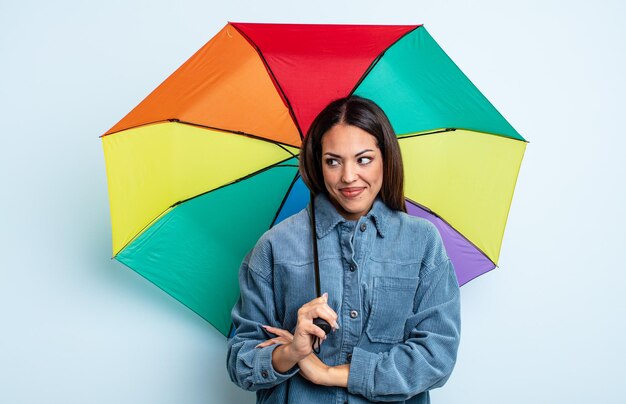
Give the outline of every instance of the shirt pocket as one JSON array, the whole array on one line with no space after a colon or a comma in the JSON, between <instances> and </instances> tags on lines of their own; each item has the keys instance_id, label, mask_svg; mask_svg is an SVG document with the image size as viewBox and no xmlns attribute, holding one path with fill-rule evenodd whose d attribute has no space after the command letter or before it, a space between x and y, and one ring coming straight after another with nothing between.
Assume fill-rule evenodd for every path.
<instances>
[{"instance_id":1,"label":"shirt pocket","mask_svg":"<svg viewBox=\"0 0 626 404\"><path fill-rule=\"evenodd\" d=\"M371 311L367 322L366 333L371 342L386 343L397 343L403 341L404 337L404 329L407 318L412 314L414 299L419 278L409 278L387 277L380 276L373 278Z\"/></svg>"}]
</instances>

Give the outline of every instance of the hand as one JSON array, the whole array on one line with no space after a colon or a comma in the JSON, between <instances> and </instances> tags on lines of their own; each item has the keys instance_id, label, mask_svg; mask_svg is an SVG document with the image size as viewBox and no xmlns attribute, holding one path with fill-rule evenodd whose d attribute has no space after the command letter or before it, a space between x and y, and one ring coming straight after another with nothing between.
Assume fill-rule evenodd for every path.
<instances>
[{"instance_id":1,"label":"hand","mask_svg":"<svg viewBox=\"0 0 626 404\"><path fill-rule=\"evenodd\" d=\"M349 364L331 367L322 362L314 353L310 353L307 357L298 362L300 369L300 375L313 383L328 386L332 386L347 387L347 383L349 374ZM271 338L255 346L260 348L277 344L282 345L290 344L293 340L293 336L289 331L274 327L264 325L263 328L272 334L277 335L277 337Z\"/></svg>"},{"instance_id":2,"label":"hand","mask_svg":"<svg viewBox=\"0 0 626 404\"><path fill-rule=\"evenodd\" d=\"M339 328L337 322L338 316L327 304L328 295L326 292L324 295L305 304L298 310L298 319L291 343L291 347L295 356L296 362L307 357L312 351L312 345L315 338L318 337L322 341L326 339L326 335L321 328L313 324L313 319L320 317L325 320L335 329Z\"/></svg>"},{"instance_id":3,"label":"hand","mask_svg":"<svg viewBox=\"0 0 626 404\"><path fill-rule=\"evenodd\" d=\"M313 342L316 337L322 341L326 339L326 335L321 328L313 324L313 319L318 318L322 318L328 322L335 329L340 328L336 321L338 316L327 304L328 296L326 292L324 295L305 304L298 310L298 318L296 328L293 335L282 333L286 330L277 329L272 327L275 331L280 331L277 338L273 338L256 346L263 347L276 344L281 345L272 351L272 365L276 371L283 373L289 370L299 361L305 358L312 353L312 348Z\"/></svg>"},{"instance_id":4,"label":"hand","mask_svg":"<svg viewBox=\"0 0 626 404\"><path fill-rule=\"evenodd\" d=\"M271 338L257 345L256 348L261 348L273 345L278 344L282 345L290 343L293 341L293 335L289 331L282 329L265 325L263 325L263 328L270 333L277 335L277 337Z\"/></svg>"},{"instance_id":5,"label":"hand","mask_svg":"<svg viewBox=\"0 0 626 404\"><path fill-rule=\"evenodd\" d=\"M327 378L329 367L322 362L313 352L305 358L299 361L300 373L303 377L315 384L323 384ZM270 333L276 335L276 337L266 340L255 347L259 348L278 344L282 345L291 343L293 340L293 336L289 331L282 329L265 325L263 325L263 328Z\"/></svg>"}]
</instances>

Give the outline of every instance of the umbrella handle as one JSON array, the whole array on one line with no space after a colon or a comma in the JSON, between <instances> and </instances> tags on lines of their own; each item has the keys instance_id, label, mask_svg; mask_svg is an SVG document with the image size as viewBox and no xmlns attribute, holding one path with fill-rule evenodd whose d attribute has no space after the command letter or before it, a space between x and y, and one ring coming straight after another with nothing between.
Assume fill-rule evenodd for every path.
<instances>
[{"instance_id":1,"label":"umbrella handle","mask_svg":"<svg viewBox=\"0 0 626 404\"><path fill-rule=\"evenodd\" d=\"M314 198L312 193L310 193L311 211L311 229L314 261L315 283L317 297L321 296L318 250L317 245L316 222L315 217ZM328 322L321 318L315 318L312 323L324 331L326 335L330 332L332 328ZM315 337L312 345L313 351L317 354L319 354L321 341L320 342L319 337Z\"/></svg>"},{"instance_id":2,"label":"umbrella handle","mask_svg":"<svg viewBox=\"0 0 626 404\"><path fill-rule=\"evenodd\" d=\"M325 334L329 334L332 328L329 323L325 320L321 318L316 318L314 319L313 320L313 324L321 328L325 333Z\"/></svg>"}]
</instances>

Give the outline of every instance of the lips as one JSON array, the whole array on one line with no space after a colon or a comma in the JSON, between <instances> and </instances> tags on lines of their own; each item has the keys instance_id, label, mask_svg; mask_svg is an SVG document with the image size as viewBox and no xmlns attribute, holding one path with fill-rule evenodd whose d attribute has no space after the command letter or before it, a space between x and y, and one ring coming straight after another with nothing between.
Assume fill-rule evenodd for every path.
<instances>
[{"instance_id":1,"label":"lips","mask_svg":"<svg viewBox=\"0 0 626 404\"><path fill-rule=\"evenodd\" d=\"M344 188L340 189L341 194L345 197L349 198L353 198L358 196L359 195L363 192L365 188L361 187L351 187L347 188Z\"/></svg>"}]
</instances>

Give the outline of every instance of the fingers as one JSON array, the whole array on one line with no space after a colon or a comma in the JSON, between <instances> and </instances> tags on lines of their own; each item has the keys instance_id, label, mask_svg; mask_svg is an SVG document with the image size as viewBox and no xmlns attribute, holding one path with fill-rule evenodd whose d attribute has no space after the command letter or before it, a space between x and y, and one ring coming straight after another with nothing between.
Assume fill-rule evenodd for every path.
<instances>
[{"instance_id":1,"label":"fingers","mask_svg":"<svg viewBox=\"0 0 626 404\"><path fill-rule=\"evenodd\" d=\"M336 313L331 308L326 305L320 308L319 315L316 317L319 317L325 320L330 324L333 329L337 329L339 328L339 324L337 322L338 317Z\"/></svg>"},{"instance_id":2,"label":"fingers","mask_svg":"<svg viewBox=\"0 0 626 404\"><path fill-rule=\"evenodd\" d=\"M288 340L293 340L293 336L289 331L279 328L274 327L267 325L263 325L262 327L267 331L270 333L277 335L284 338Z\"/></svg>"},{"instance_id":3,"label":"fingers","mask_svg":"<svg viewBox=\"0 0 626 404\"><path fill-rule=\"evenodd\" d=\"M299 335L304 336L309 335L317 337L322 341L326 339L327 337L326 333L319 327L315 325L312 322L299 325L296 331Z\"/></svg>"},{"instance_id":4,"label":"fingers","mask_svg":"<svg viewBox=\"0 0 626 404\"><path fill-rule=\"evenodd\" d=\"M307 356L312 350L312 345L315 338L319 338L320 342L327 339L326 333L319 327L313 324L313 319L318 318L324 319L335 329L340 328L337 322L338 316L332 308L328 304L328 295L326 292L323 296L316 298L305 304L298 310L297 316L298 316L296 328L293 336L289 331L279 328L266 325L261 326L269 333L278 336L269 339L258 344L256 347L261 348L278 344L291 344L293 353L302 358Z\"/></svg>"},{"instance_id":5,"label":"fingers","mask_svg":"<svg viewBox=\"0 0 626 404\"><path fill-rule=\"evenodd\" d=\"M287 340L281 337L277 337L275 338L269 339L263 342L256 345L255 348L261 348L277 344L280 345L287 344L291 342L291 340Z\"/></svg>"},{"instance_id":6,"label":"fingers","mask_svg":"<svg viewBox=\"0 0 626 404\"><path fill-rule=\"evenodd\" d=\"M327 304L328 298L328 294L324 293L321 297L316 298L302 306L301 310L304 315L308 315L307 317L311 319L319 317L327 321L335 328L339 328L339 325L337 323L338 316L334 310Z\"/></svg>"},{"instance_id":7,"label":"fingers","mask_svg":"<svg viewBox=\"0 0 626 404\"><path fill-rule=\"evenodd\" d=\"M287 344L293 342L293 335L289 331L279 328L266 325L261 326L269 333L274 334L279 336L277 337L271 338L255 346L255 348L261 348L277 344Z\"/></svg>"},{"instance_id":8,"label":"fingers","mask_svg":"<svg viewBox=\"0 0 626 404\"><path fill-rule=\"evenodd\" d=\"M298 312L298 323L307 322L311 322L315 318L321 318L327 321L333 328L338 329L339 325L337 322L338 316L334 310L327 305L328 295L327 293L318 298L312 300L301 307Z\"/></svg>"}]
</instances>

